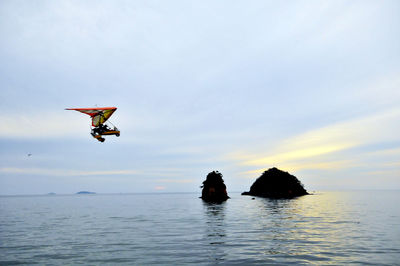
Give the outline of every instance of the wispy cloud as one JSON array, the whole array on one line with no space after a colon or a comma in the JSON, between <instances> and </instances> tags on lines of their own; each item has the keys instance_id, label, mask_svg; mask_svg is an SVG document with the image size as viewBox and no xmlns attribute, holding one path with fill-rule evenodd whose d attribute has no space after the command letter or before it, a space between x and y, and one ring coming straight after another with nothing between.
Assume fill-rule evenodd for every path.
<instances>
[{"instance_id":1,"label":"wispy cloud","mask_svg":"<svg viewBox=\"0 0 400 266\"><path fill-rule=\"evenodd\" d=\"M400 141L400 136L396 133L400 131L400 109L393 109L370 116L350 120L338 123L304 133L282 141L276 145L266 153L252 154L240 152L236 158L243 167L255 167L260 166L264 168L246 171L246 173L252 173L261 171L270 166L281 166L292 171L303 169L335 169L353 167L362 164L363 156L346 155L346 151L354 148L391 141ZM396 150L375 151L384 154L396 153Z\"/></svg>"},{"instance_id":2,"label":"wispy cloud","mask_svg":"<svg viewBox=\"0 0 400 266\"><path fill-rule=\"evenodd\" d=\"M291 162L285 163L285 162L277 164L268 164L271 166L276 166L285 170L292 171L298 171L306 169L321 170L328 170L332 171L357 166L357 162L353 160L326 161L319 161L318 160L311 162ZM254 178L254 175L259 175L265 171L269 169L268 166L267 168L263 168L252 170L242 172L241 174L243 177Z\"/></svg>"},{"instance_id":3,"label":"wispy cloud","mask_svg":"<svg viewBox=\"0 0 400 266\"><path fill-rule=\"evenodd\" d=\"M92 171L82 170L58 169L46 168L34 168L2 167L0 169L0 173L11 174L35 175L50 176L116 176L120 175L129 176L138 176L136 175L155 177L155 176L162 177L177 177L182 175L183 169L166 168L148 169L140 169L136 170L128 169L104 170L96 170ZM154 180L158 182L171 183L189 183L194 181L191 179L174 179L167 178L163 179Z\"/></svg>"},{"instance_id":4,"label":"wispy cloud","mask_svg":"<svg viewBox=\"0 0 400 266\"><path fill-rule=\"evenodd\" d=\"M57 169L35 168L22 168L8 167L0 168L0 172L4 173L13 174L24 174L35 175L58 176L89 176L112 175L132 175L143 174L139 171L131 170L117 170L95 171L69 170L65 169Z\"/></svg>"},{"instance_id":5,"label":"wispy cloud","mask_svg":"<svg viewBox=\"0 0 400 266\"><path fill-rule=\"evenodd\" d=\"M89 117L74 117L60 109L60 112L43 112L27 114L20 114L4 113L0 114L0 121L3 121L0 125L0 138L15 138L19 139L22 138L35 139L39 138L70 137L74 137L81 136L88 132L90 121Z\"/></svg>"},{"instance_id":6,"label":"wispy cloud","mask_svg":"<svg viewBox=\"0 0 400 266\"><path fill-rule=\"evenodd\" d=\"M154 181L156 181L162 183L193 183L196 181L192 179L158 179Z\"/></svg>"},{"instance_id":7,"label":"wispy cloud","mask_svg":"<svg viewBox=\"0 0 400 266\"><path fill-rule=\"evenodd\" d=\"M311 158L330 153L336 152L351 147L350 143L347 145L341 144L334 145L323 145L307 148L302 148L289 152L282 153L265 157L258 159L251 160L243 162L244 165L271 165L297 160Z\"/></svg>"}]
</instances>

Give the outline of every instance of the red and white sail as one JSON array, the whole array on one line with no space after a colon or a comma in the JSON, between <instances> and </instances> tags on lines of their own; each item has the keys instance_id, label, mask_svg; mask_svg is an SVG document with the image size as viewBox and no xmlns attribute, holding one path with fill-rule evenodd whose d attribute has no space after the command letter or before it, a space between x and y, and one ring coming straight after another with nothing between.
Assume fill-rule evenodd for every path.
<instances>
[{"instance_id":1,"label":"red and white sail","mask_svg":"<svg viewBox=\"0 0 400 266\"><path fill-rule=\"evenodd\" d=\"M116 110L118 108L114 107L98 107L94 108L68 108L65 110L75 110L88 115L92 118L92 126L96 127L106 122Z\"/></svg>"}]
</instances>

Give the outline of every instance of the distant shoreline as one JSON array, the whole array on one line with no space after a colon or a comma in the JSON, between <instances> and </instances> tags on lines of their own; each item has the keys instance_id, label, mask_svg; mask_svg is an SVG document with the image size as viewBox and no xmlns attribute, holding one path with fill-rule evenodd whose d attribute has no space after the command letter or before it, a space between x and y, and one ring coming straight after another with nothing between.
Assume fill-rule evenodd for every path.
<instances>
[{"instance_id":1,"label":"distant shoreline","mask_svg":"<svg viewBox=\"0 0 400 266\"><path fill-rule=\"evenodd\" d=\"M145 194L151 195L152 194L200 194L201 196L201 191L195 191L191 192L109 192L99 193L95 192L96 195L132 195L136 194L140 195ZM318 190L310 190L310 194L312 194L324 192L348 192L355 191L353 192L364 191L399 191L400 193L400 189L396 188L397 189L344 189L340 190L338 189L334 189L328 190L330 189ZM59 193L54 193L34 194L1 194L0 197L17 197L38 196L67 196L80 195L76 193L63 193L57 194ZM240 191L229 191L230 194L237 194L243 193Z\"/></svg>"}]
</instances>

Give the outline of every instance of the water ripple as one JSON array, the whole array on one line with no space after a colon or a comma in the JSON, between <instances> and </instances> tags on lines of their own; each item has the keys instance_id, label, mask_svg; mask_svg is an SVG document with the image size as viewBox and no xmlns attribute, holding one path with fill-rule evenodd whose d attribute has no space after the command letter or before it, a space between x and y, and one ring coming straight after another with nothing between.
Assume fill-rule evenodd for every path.
<instances>
[{"instance_id":1,"label":"water ripple","mask_svg":"<svg viewBox=\"0 0 400 266\"><path fill-rule=\"evenodd\" d=\"M288 200L274 200L246 197L231 193L231 199L222 204L205 204L193 194L125 195L98 195L91 197L10 197L0 197L0 265L34 264L69 265L79 264L166 265L186 264L207 265L286 265L333 264L337 265L364 264L395 265L400 259L400 209L394 204L400 200L400 192L376 194L373 200L368 193L356 192L338 193L330 192Z\"/></svg>"}]
</instances>

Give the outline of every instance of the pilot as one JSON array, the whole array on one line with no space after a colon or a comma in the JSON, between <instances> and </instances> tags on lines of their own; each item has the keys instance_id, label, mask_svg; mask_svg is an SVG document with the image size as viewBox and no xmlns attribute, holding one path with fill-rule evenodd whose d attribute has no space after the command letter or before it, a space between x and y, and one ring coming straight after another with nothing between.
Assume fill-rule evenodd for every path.
<instances>
[{"instance_id":1,"label":"pilot","mask_svg":"<svg viewBox=\"0 0 400 266\"><path fill-rule=\"evenodd\" d=\"M92 130L93 134L96 134L94 135L98 134L97 135L100 134L100 128L98 127L94 127Z\"/></svg>"},{"instance_id":2,"label":"pilot","mask_svg":"<svg viewBox=\"0 0 400 266\"><path fill-rule=\"evenodd\" d=\"M101 133L103 133L108 131L111 129L105 124L101 124L100 126L99 124L99 129Z\"/></svg>"}]
</instances>

